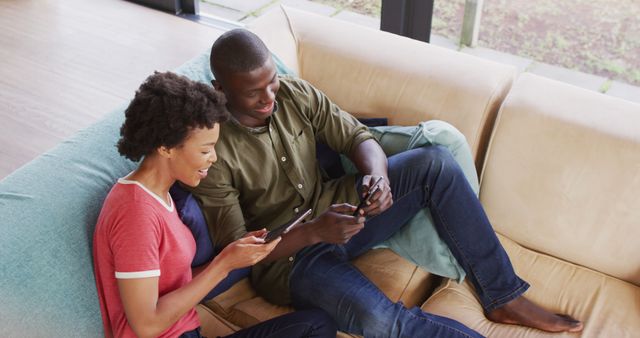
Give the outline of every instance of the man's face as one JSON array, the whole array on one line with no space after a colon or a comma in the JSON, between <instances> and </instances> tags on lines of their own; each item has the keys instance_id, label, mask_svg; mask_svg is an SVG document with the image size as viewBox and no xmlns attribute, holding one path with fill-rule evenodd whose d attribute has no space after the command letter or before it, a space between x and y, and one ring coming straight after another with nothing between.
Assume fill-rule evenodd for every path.
<instances>
[{"instance_id":1,"label":"man's face","mask_svg":"<svg viewBox=\"0 0 640 338\"><path fill-rule=\"evenodd\" d=\"M268 117L272 115L274 107L276 94L279 89L279 80L277 76L276 68L270 56L262 66L251 71L242 73L224 74L222 81L214 81L214 86L225 93L227 100L227 106L229 110L238 121L245 126L254 127L265 125Z\"/></svg>"}]
</instances>

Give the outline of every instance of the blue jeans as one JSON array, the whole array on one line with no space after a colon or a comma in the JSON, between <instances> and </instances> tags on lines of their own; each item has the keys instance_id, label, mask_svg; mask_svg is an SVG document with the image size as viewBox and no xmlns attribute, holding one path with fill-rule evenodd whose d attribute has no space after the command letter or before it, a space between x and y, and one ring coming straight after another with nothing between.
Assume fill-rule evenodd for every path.
<instances>
[{"instance_id":1,"label":"blue jeans","mask_svg":"<svg viewBox=\"0 0 640 338\"><path fill-rule=\"evenodd\" d=\"M283 337L300 338L335 338L337 333L336 324L327 313L321 310L313 309L315 310L306 310L289 313L238 331L223 338L279 338ZM179 338L203 338L200 334L200 328L183 333Z\"/></svg>"},{"instance_id":2,"label":"blue jeans","mask_svg":"<svg viewBox=\"0 0 640 338\"><path fill-rule=\"evenodd\" d=\"M367 219L365 227L346 244L340 245L321 243L301 250L297 255L290 277L290 286L293 303L296 308L319 307L330 313L337 322L340 330L363 335L367 337L477 337L482 336L454 320L426 313L417 308L407 309L400 303L394 303L352 265L350 261L391 236L420 210L426 207L430 208L438 234L445 241L472 283L484 309L490 311L521 295L528 288L528 284L516 276L508 257L498 240L480 203L451 154L443 147L431 146L411 150L389 157L389 177L394 200L392 207L379 215ZM356 185L359 192L361 187L361 177Z\"/></svg>"}]
</instances>

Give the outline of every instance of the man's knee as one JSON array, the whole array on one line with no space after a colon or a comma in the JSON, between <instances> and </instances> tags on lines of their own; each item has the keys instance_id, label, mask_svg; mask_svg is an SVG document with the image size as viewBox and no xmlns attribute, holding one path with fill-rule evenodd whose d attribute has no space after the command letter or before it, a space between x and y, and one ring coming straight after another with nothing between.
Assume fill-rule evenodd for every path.
<instances>
[{"instance_id":1,"label":"man's knee","mask_svg":"<svg viewBox=\"0 0 640 338\"><path fill-rule=\"evenodd\" d=\"M422 168L426 173L434 173L439 176L444 175L457 175L462 174L462 170L451 153L446 147L438 145L434 145L430 146L425 146L406 151L406 157L393 169L406 170L412 168Z\"/></svg>"},{"instance_id":2,"label":"man's knee","mask_svg":"<svg viewBox=\"0 0 640 338\"><path fill-rule=\"evenodd\" d=\"M419 153L425 161L433 161L442 163L447 164L454 164L456 163L454 158L450 151L446 147L439 145L433 145L429 146L424 146L419 148L415 148L419 151Z\"/></svg>"}]
</instances>

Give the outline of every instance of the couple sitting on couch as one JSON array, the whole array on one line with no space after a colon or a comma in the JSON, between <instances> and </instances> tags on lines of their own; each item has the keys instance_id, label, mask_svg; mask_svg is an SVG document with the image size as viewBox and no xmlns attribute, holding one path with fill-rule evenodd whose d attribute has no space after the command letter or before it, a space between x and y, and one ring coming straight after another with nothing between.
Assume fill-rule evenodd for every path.
<instances>
[{"instance_id":1,"label":"couple sitting on couch","mask_svg":"<svg viewBox=\"0 0 640 338\"><path fill-rule=\"evenodd\" d=\"M278 76L271 54L259 38L246 30L231 30L220 37L211 49L211 68L214 75L213 88L169 73L151 75L138 91L127 110L118 148L122 155L134 160L143 159L137 169L114 185L103 206L94 237L95 272L106 334L120 336L172 336L199 337L198 320L193 307L233 269L254 265L251 281L261 295L276 304L292 304L298 311L235 333L239 336L335 336L336 329L369 337L479 337L478 333L455 321L392 302L349 261L390 237L423 208L430 208L436 229L472 282L488 318L496 322L523 325L553 332L582 330L582 323L566 315L551 314L522 296L529 285L516 275L479 202L457 163L446 149L436 146L415 148L388 158L367 128L309 84L299 79ZM190 187L200 203L217 247L225 248L209 263L191 273L190 266L196 249L193 237L178 217L168 190L176 180ZM349 157L360 173L329 180L324 179L316 158L316 140ZM300 210L313 209L313 220L299 225L275 241L264 243L265 230L285 222ZM355 207L371 191L376 191L361 210Z\"/></svg>"}]
</instances>

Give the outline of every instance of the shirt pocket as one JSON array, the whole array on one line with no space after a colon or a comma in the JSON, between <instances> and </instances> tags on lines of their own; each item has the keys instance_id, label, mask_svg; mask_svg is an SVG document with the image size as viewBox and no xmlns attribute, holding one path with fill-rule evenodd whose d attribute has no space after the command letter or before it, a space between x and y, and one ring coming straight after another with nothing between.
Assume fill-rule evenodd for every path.
<instances>
[{"instance_id":1,"label":"shirt pocket","mask_svg":"<svg viewBox=\"0 0 640 338\"><path fill-rule=\"evenodd\" d=\"M295 146L304 147L310 145L315 145L315 138L311 126L306 125L299 129L294 132L291 140L291 144Z\"/></svg>"},{"instance_id":2,"label":"shirt pocket","mask_svg":"<svg viewBox=\"0 0 640 338\"><path fill-rule=\"evenodd\" d=\"M298 130L295 131L292 137L291 142L291 148L295 155L294 156L298 157L304 164L308 165L315 162L316 158L316 141L311 126L307 125Z\"/></svg>"}]
</instances>

